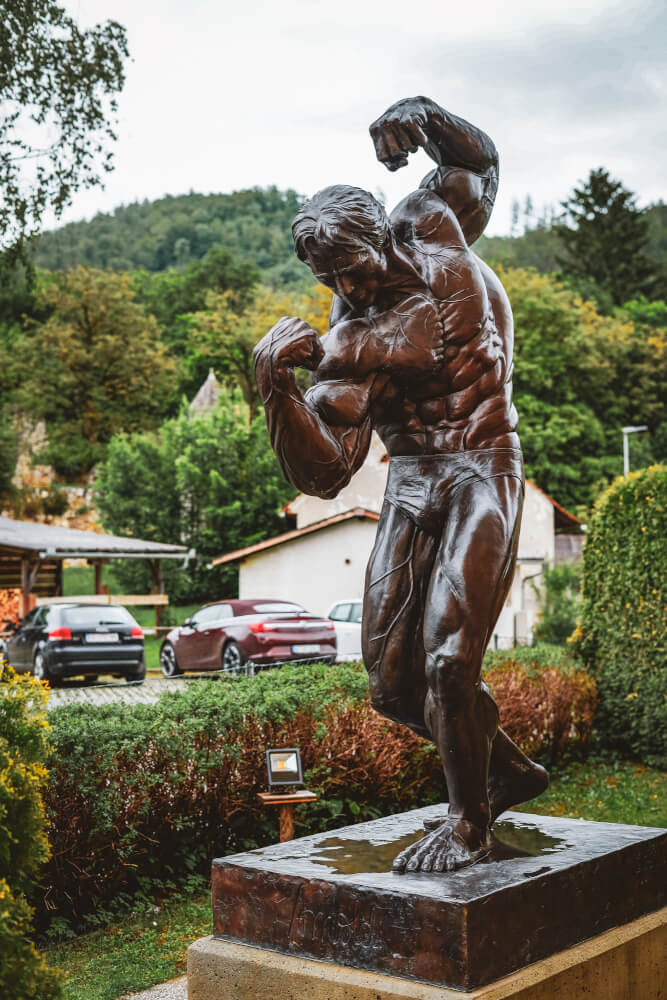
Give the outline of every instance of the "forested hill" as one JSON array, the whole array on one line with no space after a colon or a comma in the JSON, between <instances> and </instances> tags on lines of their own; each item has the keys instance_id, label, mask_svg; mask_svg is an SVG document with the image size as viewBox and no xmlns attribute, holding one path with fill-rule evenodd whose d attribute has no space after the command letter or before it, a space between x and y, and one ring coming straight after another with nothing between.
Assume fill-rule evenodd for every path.
<instances>
[{"instance_id":1,"label":"forested hill","mask_svg":"<svg viewBox=\"0 0 667 1000\"><path fill-rule=\"evenodd\" d=\"M279 191L275 186L266 189L254 188L227 194L191 194L163 198L119 207L111 214L98 214L89 222L71 223L41 236L35 250L35 262L41 267L52 270L67 269L79 265L119 271L139 269L157 273L171 267L182 267L203 257L212 246L223 245L234 254L254 263L276 284L289 284L309 278L309 270L295 257L291 235L291 223L303 199L293 190Z\"/></svg>"},{"instance_id":2,"label":"forested hill","mask_svg":"<svg viewBox=\"0 0 667 1000\"><path fill-rule=\"evenodd\" d=\"M212 246L224 246L234 254L256 264L262 271L265 280L277 287L310 282L310 271L295 257L291 235L291 224L302 199L293 189L281 191L275 187L254 188L226 194L207 195L192 193L122 206L110 214L99 214L88 222L71 223L41 236L35 250L35 262L41 267L52 270L67 269L79 265L119 271L140 269L158 273L172 267L182 268L202 258ZM542 273L558 271L557 256L563 251L556 233L547 223L526 221L525 233L511 237L482 237L475 246L475 251L492 263L518 267L533 267ZM649 228L646 252L658 265L661 277L655 297L664 297L667 286L667 205L658 202L646 211Z\"/></svg>"}]
</instances>

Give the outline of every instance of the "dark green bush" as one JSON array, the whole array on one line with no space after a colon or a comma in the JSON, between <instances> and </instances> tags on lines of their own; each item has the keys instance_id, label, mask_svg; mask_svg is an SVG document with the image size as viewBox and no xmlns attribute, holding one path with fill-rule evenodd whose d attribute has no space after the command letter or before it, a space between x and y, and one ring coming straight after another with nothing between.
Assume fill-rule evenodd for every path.
<instances>
[{"instance_id":1,"label":"dark green bush","mask_svg":"<svg viewBox=\"0 0 667 1000\"><path fill-rule=\"evenodd\" d=\"M595 677L599 688L600 706L597 728L608 746L631 752L649 763L664 767L667 762L667 719L664 582L667 575L667 532L665 528L665 513L667 506L667 466L655 466L615 481L596 503L584 552L584 584L580 626L576 631L573 645L578 656Z\"/></svg>"},{"instance_id":2,"label":"dark green bush","mask_svg":"<svg viewBox=\"0 0 667 1000\"><path fill-rule=\"evenodd\" d=\"M206 872L211 857L277 840L277 814L261 808L255 794L266 787L265 748L272 745L299 745L307 772L330 754L328 731L335 727L335 720L362 703L367 684L362 668L343 664L329 669L320 666L288 667L239 681L203 681L162 696L157 705L70 705L51 712L53 746L50 787L46 797L53 856L43 875L42 925L51 912L75 921L111 903L122 904L141 891L159 891L199 870ZM317 812L303 812L304 832L322 827L322 813L354 820L355 806L341 808L337 791L330 804L325 790ZM351 776L348 800L374 799L373 788L359 789ZM321 785L321 774L307 778Z\"/></svg>"},{"instance_id":3,"label":"dark green bush","mask_svg":"<svg viewBox=\"0 0 667 1000\"><path fill-rule=\"evenodd\" d=\"M200 680L175 693L165 693L156 705L70 705L51 712L54 749L50 762L51 780L46 798L53 855L43 877L43 893L38 900L43 928L54 915L76 924L104 919L109 908L128 904L139 893L161 893L197 872L206 874L211 858L277 841L277 811L260 806L256 793L266 789L265 749L270 746L300 746L306 784L319 794L316 804L300 807L298 836L440 801L446 793L439 758L433 745L372 711L367 698L367 676L361 664L328 665L288 666L243 680ZM572 721L583 719L581 686L554 663L563 652L538 648L529 667L497 660L491 675L503 719L511 734L551 758L572 740ZM541 656L553 674L543 682Z\"/></svg>"},{"instance_id":4,"label":"dark green bush","mask_svg":"<svg viewBox=\"0 0 667 1000\"><path fill-rule=\"evenodd\" d=\"M5 1000L55 1000L63 996L59 975L48 967L31 942L33 911L25 899L40 866L48 856L44 811L41 793L48 777L43 764L48 752L45 715L46 693L32 677L18 676L0 660L0 996Z\"/></svg>"}]
</instances>

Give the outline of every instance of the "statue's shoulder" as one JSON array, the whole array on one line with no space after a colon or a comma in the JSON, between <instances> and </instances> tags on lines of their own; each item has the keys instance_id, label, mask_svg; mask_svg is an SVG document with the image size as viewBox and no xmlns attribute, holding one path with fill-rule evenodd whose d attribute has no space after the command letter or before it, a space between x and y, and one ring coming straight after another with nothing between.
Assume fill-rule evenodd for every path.
<instances>
[{"instance_id":1,"label":"statue's shoulder","mask_svg":"<svg viewBox=\"0 0 667 1000\"><path fill-rule=\"evenodd\" d=\"M398 204L389 217L391 227L398 239L406 243L416 242L427 243L446 243L451 246L452 241L459 242L465 248L465 239L455 214L446 202L435 192L420 188L410 194Z\"/></svg>"}]
</instances>

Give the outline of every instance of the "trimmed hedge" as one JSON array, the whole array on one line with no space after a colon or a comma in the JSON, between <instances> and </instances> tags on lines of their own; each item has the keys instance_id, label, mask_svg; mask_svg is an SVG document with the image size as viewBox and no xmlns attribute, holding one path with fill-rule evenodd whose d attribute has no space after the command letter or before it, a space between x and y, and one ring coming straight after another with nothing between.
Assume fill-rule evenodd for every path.
<instances>
[{"instance_id":1,"label":"trimmed hedge","mask_svg":"<svg viewBox=\"0 0 667 1000\"><path fill-rule=\"evenodd\" d=\"M277 811L260 806L256 793L266 788L265 749L269 746L300 746L306 784L320 796L315 804L298 808L298 836L440 801L446 790L435 746L373 712L367 698L367 676L360 663L331 666L288 666L244 680L198 681L179 692L164 694L156 705L66 706L51 712L54 749L50 762L51 779L46 798L53 855L44 874L41 900L42 926L55 914L74 924L103 919L107 908L127 903L138 893L162 892L194 872L207 872L210 858L263 845L278 840ZM561 721L584 713L567 706L560 715L550 691L558 685L540 680L541 665L533 659L532 668L514 661L503 669L495 665L490 675L511 735L522 737L515 721L530 713L529 747L540 744L534 733L535 705L532 692L537 690L539 704L550 705L538 727L544 755L551 758L571 740L583 737L584 725L563 735ZM505 685L506 678L524 678L531 691L511 718L503 701L509 692L514 699L517 687Z\"/></svg>"},{"instance_id":2,"label":"trimmed hedge","mask_svg":"<svg viewBox=\"0 0 667 1000\"><path fill-rule=\"evenodd\" d=\"M529 648L508 653L487 655L485 678L498 704L503 727L527 755L551 766L566 752L586 745L593 727L598 700L595 680L586 671L576 668L572 660L566 652L538 646L535 651Z\"/></svg>"},{"instance_id":3,"label":"trimmed hedge","mask_svg":"<svg viewBox=\"0 0 667 1000\"><path fill-rule=\"evenodd\" d=\"M575 652L597 680L600 697L600 709L597 727L607 745L630 751L647 762L662 767L667 766L667 658L665 644L665 601L664 586L667 575L667 533L665 522L667 503L667 466L654 466L615 481L596 503L584 552L584 577L581 621L572 638Z\"/></svg>"},{"instance_id":4,"label":"trimmed hedge","mask_svg":"<svg viewBox=\"0 0 667 1000\"><path fill-rule=\"evenodd\" d=\"M0 660L0 996L5 1000L57 1000L63 996L59 973L48 967L31 942L33 912L25 899L40 866L49 855L45 833L45 819L41 793L48 777L43 764L48 752L46 733L48 727L45 719L46 691L32 677L20 676Z\"/></svg>"}]
</instances>

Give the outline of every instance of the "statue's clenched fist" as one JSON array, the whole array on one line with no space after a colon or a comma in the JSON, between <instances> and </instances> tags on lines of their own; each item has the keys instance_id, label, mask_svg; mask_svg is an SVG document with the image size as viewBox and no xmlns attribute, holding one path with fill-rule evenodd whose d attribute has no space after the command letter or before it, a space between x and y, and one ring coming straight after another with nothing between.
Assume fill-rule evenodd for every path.
<instances>
[{"instance_id":1,"label":"statue's clenched fist","mask_svg":"<svg viewBox=\"0 0 667 1000\"><path fill-rule=\"evenodd\" d=\"M272 366L277 364L288 367L300 367L315 371L324 354L318 334L306 323L298 318L285 316L280 319L257 345L254 352L256 365L260 358L266 358Z\"/></svg>"},{"instance_id":2,"label":"statue's clenched fist","mask_svg":"<svg viewBox=\"0 0 667 1000\"><path fill-rule=\"evenodd\" d=\"M408 163L408 153L414 153L421 147L426 147L429 141L426 129L431 115L439 110L436 104L427 98L417 97L402 100L393 105L371 125L369 130L374 143L377 157L389 170L394 171Z\"/></svg>"}]
</instances>

